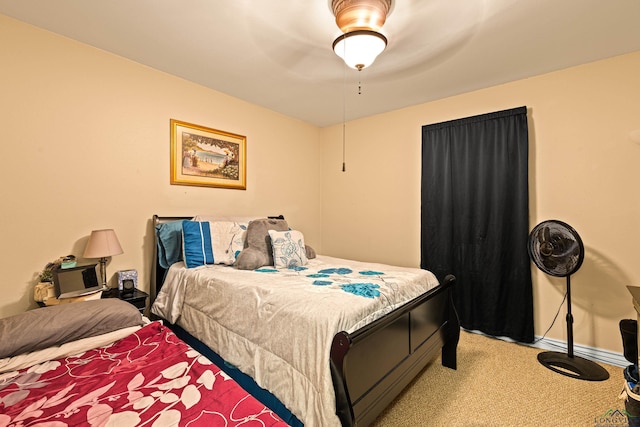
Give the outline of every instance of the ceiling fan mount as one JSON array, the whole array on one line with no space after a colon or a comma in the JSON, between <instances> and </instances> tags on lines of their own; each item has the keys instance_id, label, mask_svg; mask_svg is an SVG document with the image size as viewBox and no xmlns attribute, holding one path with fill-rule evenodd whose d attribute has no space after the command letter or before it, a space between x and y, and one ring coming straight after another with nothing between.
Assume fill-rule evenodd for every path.
<instances>
[{"instance_id":1,"label":"ceiling fan mount","mask_svg":"<svg viewBox=\"0 0 640 427\"><path fill-rule=\"evenodd\" d=\"M336 18L336 23L343 33L346 33L357 30L366 30L379 31L382 27L391 8L392 0L332 0L331 4L331 8Z\"/></svg>"}]
</instances>

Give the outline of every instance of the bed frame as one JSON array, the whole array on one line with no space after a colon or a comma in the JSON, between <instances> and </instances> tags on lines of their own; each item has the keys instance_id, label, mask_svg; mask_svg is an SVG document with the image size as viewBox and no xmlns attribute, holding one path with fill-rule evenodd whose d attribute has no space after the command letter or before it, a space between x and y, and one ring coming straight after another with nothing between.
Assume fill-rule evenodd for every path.
<instances>
[{"instance_id":1,"label":"bed frame","mask_svg":"<svg viewBox=\"0 0 640 427\"><path fill-rule=\"evenodd\" d=\"M376 418L428 364L440 354L443 366L456 369L458 364L456 354L460 331L460 324L453 304L452 289L456 277L447 275L439 286L353 333L341 332L335 335L329 357L336 398L336 412L343 426L366 426L372 423ZM165 270L158 264L157 241L153 250L154 256L151 273L150 293L152 302L161 288ZM188 217L161 217L154 214L152 222L154 236L156 224L192 218Z\"/></svg>"}]
</instances>

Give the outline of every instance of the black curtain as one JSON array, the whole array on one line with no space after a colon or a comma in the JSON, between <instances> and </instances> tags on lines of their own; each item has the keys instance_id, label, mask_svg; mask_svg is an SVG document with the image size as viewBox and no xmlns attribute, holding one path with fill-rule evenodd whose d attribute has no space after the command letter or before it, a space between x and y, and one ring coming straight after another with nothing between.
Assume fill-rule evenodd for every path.
<instances>
[{"instance_id":1,"label":"black curtain","mask_svg":"<svg viewBox=\"0 0 640 427\"><path fill-rule=\"evenodd\" d=\"M421 266L435 273L441 281L449 272L457 277L454 293L454 301L463 327L496 336L505 336L521 342L532 342L534 337L531 273L527 247L529 229L528 202L528 132L526 107L513 109L436 124L422 127Z\"/></svg>"}]
</instances>

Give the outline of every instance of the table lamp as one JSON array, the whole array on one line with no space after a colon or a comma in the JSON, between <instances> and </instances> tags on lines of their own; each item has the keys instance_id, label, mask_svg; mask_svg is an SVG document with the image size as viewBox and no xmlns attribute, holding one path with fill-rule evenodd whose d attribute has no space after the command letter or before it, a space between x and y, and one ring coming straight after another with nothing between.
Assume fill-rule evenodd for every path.
<instances>
[{"instance_id":1,"label":"table lamp","mask_svg":"<svg viewBox=\"0 0 640 427\"><path fill-rule=\"evenodd\" d=\"M113 229L104 229L100 230L93 230L91 233L84 252L84 258L100 258L100 270L103 290L107 290L106 267L107 258L114 255L118 255L123 253L122 249L115 232Z\"/></svg>"}]
</instances>

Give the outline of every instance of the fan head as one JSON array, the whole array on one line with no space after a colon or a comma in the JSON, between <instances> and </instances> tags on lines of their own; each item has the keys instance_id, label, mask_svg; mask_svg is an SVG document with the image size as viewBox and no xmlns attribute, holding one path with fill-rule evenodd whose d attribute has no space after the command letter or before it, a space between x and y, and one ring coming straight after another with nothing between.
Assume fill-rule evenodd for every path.
<instances>
[{"instance_id":1,"label":"fan head","mask_svg":"<svg viewBox=\"0 0 640 427\"><path fill-rule=\"evenodd\" d=\"M582 264L584 257L584 247L581 239L577 232L569 225L561 221L555 220L547 220L534 227L529 236L528 245L529 256L539 269L552 276L561 277L569 276L578 270Z\"/></svg>"}]
</instances>

